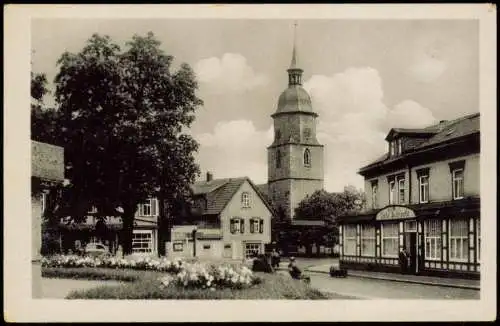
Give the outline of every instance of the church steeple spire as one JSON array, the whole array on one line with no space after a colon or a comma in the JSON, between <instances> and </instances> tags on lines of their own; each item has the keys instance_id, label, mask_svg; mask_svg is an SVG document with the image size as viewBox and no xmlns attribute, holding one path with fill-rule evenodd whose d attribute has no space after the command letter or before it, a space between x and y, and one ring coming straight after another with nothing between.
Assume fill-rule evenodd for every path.
<instances>
[{"instance_id":1,"label":"church steeple spire","mask_svg":"<svg viewBox=\"0 0 500 326\"><path fill-rule=\"evenodd\" d=\"M298 68L297 51L296 47L297 33L297 21L295 21L294 26L294 39L293 46L291 63L289 69L287 70L289 77L289 86L299 85L303 85L301 79L303 70L300 68Z\"/></svg>"}]
</instances>

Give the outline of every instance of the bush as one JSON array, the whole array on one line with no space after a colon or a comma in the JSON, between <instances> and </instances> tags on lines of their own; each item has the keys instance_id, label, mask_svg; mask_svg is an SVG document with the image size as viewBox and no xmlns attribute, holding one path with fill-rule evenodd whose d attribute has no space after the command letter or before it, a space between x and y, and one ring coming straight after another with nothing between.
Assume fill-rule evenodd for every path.
<instances>
[{"instance_id":1,"label":"bush","mask_svg":"<svg viewBox=\"0 0 500 326\"><path fill-rule=\"evenodd\" d=\"M141 275L135 271L131 270L127 270L98 268L87 267L83 268L70 268L48 267L42 267L41 271L42 273L42 277L49 278L81 279L90 280L112 280L130 282L141 280ZM164 275L156 272L151 272L160 275Z\"/></svg>"}]
</instances>

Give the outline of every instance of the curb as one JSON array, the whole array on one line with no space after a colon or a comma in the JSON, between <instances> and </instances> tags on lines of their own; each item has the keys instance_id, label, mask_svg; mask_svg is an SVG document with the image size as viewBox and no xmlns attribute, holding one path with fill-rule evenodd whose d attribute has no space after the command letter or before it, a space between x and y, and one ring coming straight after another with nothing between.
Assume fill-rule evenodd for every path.
<instances>
[{"instance_id":1,"label":"curb","mask_svg":"<svg viewBox=\"0 0 500 326\"><path fill-rule=\"evenodd\" d=\"M388 281L404 283L420 284L425 285L445 287L468 289L480 291L480 287L471 285L451 284L437 283L433 282L421 281L407 280L393 279L381 277L365 275L353 274L348 274L348 276L363 278L374 279ZM329 274L329 272L323 271L313 270L307 269L308 272L325 274Z\"/></svg>"}]
</instances>

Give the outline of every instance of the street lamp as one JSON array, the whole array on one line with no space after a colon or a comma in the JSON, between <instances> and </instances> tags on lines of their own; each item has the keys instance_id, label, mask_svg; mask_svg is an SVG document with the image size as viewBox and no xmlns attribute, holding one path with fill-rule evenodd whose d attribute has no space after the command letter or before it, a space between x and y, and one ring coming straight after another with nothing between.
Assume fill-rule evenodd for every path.
<instances>
[{"instance_id":1,"label":"street lamp","mask_svg":"<svg viewBox=\"0 0 500 326\"><path fill-rule=\"evenodd\" d=\"M193 257L196 257L196 238L197 226L195 225L192 231L193 245Z\"/></svg>"}]
</instances>

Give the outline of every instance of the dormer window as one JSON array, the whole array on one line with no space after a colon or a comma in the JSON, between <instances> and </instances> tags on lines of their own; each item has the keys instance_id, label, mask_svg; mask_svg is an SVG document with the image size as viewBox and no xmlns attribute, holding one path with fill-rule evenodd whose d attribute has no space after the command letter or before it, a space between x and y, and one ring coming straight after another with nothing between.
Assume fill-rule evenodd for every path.
<instances>
[{"instance_id":1,"label":"dormer window","mask_svg":"<svg viewBox=\"0 0 500 326\"><path fill-rule=\"evenodd\" d=\"M389 152L390 156L394 156L402 154L402 139L400 138L396 139L395 139L389 142Z\"/></svg>"}]
</instances>

